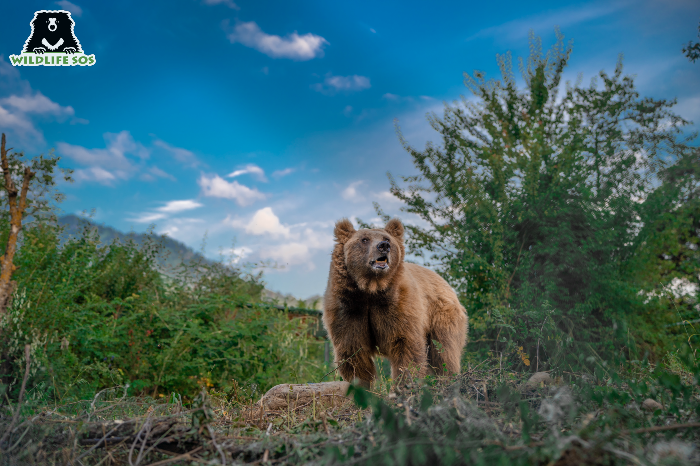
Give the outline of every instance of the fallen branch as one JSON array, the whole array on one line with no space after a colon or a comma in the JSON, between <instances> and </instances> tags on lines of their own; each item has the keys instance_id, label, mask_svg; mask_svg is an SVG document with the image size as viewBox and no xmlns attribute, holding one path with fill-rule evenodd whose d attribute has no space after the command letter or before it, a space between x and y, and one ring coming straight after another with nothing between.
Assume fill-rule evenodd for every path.
<instances>
[{"instance_id":1,"label":"fallen branch","mask_svg":"<svg viewBox=\"0 0 700 467\"><path fill-rule=\"evenodd\" d=\"M626 430L621 432L622 435L631 434L637 434L657 432L680 429L691 428L700 428L700 423L687 423L683 424L678 424L636 429L634 430Z\"/></svg>"}]
</instances>

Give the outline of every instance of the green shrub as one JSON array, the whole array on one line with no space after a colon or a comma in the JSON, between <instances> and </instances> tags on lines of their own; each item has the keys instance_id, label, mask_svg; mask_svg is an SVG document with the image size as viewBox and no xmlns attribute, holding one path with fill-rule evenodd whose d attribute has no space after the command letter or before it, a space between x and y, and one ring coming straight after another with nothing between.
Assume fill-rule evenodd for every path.
<instances>
[{"instance_id":1,"label":"green shrub","mask_svg":"<svg viewBox=\"0 0 700 467\"><path fill-rule=\"evenodd\" d=\"M103 388L129 384L131 393L152 395L178 393L188 396L204 386L219 390L234 389L251 398L281 381L315 381L323 375L325 367L321 363L322 348L310 336L308 319L288 317L287 313L258 306L263 285L260 277L223 265L185 265L167 275L157 272L156 257L162 253L156 238L140 248L132 242L101 244L98 236L88 228L79 236L62 240L60 228L47 223L34 223L24 230L23 241L15 262L19 267L15 275L18 286L13 306L2 324L1 338L6 344L3 379L16 393L24 368L23 347L28 343L32 345L31 397L60 399L88 396Z\"/></svg>"}]
</instances>

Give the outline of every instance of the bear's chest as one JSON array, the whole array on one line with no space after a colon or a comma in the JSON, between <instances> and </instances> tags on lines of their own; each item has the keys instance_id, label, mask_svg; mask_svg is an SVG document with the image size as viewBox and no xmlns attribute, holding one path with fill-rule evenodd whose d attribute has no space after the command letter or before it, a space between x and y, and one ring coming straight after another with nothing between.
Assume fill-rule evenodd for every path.
<instances>
[{"instance_id":1,"label":"bear's chest","mask_svg":"<svg viewBox=\"0 0 700 467\"><path fill-rule=\"evenodd\" d=\"M394 338L409 326L404 313L398 308L398 298L388 294L372 294L358 293L348 297L344 304L346 315L352 319L362 321L368 332L372 347L379 347L382 352L384 343Z\"/></svg>"}]
</instances>

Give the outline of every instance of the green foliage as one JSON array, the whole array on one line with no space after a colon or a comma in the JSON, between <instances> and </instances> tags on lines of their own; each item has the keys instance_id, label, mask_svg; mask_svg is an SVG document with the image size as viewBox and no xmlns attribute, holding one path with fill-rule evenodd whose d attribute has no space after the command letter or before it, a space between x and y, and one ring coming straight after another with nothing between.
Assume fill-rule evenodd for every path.
<instances>
[{"instance_id":1,"label":"green foliage","mask_svg":"<svg viewBox=\"0 0 700 467\"><path fill-rule=\"evenodd\" d=\"M695 42L689 41L687 45L683 47L682 51L687 58L693 63L699 59L700 59L700 42ZM698 37L700 37L700 25L698 27L699 32Z\"/></svg>"},{"instance_id":2,"label":"green foliage","mask_svg":"<svg viewBox=\"0 0 700 467\"><path fill-rule=\"evenodd\" d=\"M15 274L18 286L13 305L0 328L5 347L2 378L16 396L24 365L21 349L29 342L32 347L32 367L29 397L60 400L87 396L103 388L128 384L130 393L158 395L176 393L193 398L201 387L234 392L240 400L248 400L277 383L290 380L315 381L323 375L322 348L309 334L309 318L289 318L286 313L258 305L263 287L259 277L221 264L195 264L184 266L172 277L160 275L155 264L161 248L155 238L139 248L130 240L103 245L94 230L87 226L81 235L61 241L61 229L52 224L36 222L24 230L23 243L14 262L20 267Z\"/></svg>"},{"instance_id":3,"label":"green foliage","mask_svg":"<svg viewBox=\"0 0 700 467\"><path fill-rule=\"evenodd\" d=\"M437 269L457 291L470 316L470 351L480 353L493 352L509 363L540 368L568 368L593 343L597 353L607 357L621 353L633 358L648 351L661 356L686 339L681 327L663 328L679 320L678 303L683 320L697 313L697 295L683 299L671 298L664 292L673 278L700 286L698 244L700 197L700 151L689 144L693 135L683 138L682 127L688 123L670 110L676 102L639 97L632 77L623 75L621 60L612 74L601 71L588 88L561 82L571 51L560 34L557 43L544 55L539 40L531 36L531 56L520 64L525 89L518 89L510 54L497 57L503 78L488 81L483 73L465 74L465 83L476 98L445 106L444 116L429 115L429 122L442 138L441 144L428 143L423 151L414 148L398 133L420 174L403 178L400 186L390 174L391 192L406 204L402 210L420 217L422 223L407 226L409 251ZM388 219L377 204L378 213Z\"/></svg>"}]
</instances>

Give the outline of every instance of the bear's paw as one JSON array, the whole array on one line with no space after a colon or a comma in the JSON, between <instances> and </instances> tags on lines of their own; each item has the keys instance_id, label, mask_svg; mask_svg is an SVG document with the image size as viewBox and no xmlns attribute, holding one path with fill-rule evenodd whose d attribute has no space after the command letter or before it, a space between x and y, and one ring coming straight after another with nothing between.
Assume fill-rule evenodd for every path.
<instances>
[{"instance_id":1,"label":"bear's paw","mask_svg":"<svg viewBox=\"0 0 700 467\"><path fill-rule=\"evenodd\" d=\"M46 51L47 50L43 47L35 47L33 50L34 53L37 54L44 54Z\"/></svg>"},{"instance_id":2,"label":"bear's paw","mask_svg":"<svg viewBox=\"0 0 700 467\"><path fill-rule=\"evenodd\" d=\"M77 52L75 48L73 47L65 47L64 50L65 53L68 54L73 54Z\"/></svg>"}]
</instances>

